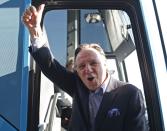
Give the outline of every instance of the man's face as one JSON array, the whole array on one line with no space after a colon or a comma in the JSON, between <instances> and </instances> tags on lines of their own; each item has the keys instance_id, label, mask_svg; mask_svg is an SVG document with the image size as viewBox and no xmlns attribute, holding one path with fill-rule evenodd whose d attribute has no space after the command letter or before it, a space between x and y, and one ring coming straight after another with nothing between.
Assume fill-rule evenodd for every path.
<instances>
[{"instance_id":1,"label":"man's face","mask_svg":"<svg viewBox=\"0 0 167 131\"><path fill-rule=\"evenodd\" d=\"M84 48L86 49L82 49L78 54L76 58L75 65L76 66L76 70L79 76L83 82L87 87L88 89L93 91L97 89L104 81L106 77L106 66L105 57L100 54L97 50L90 48Z\"/></svg>"}]
</instances>

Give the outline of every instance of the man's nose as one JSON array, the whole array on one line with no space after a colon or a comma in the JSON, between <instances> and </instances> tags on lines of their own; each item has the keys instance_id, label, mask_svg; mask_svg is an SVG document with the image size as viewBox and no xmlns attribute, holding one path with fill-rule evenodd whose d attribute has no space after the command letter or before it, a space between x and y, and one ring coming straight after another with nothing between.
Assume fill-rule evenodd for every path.
<instances>
[{"instance_id":1,"label":"man's nose","mask_svg":"<svg viewBox=\"0 0 167 131\"><path fill-rule=\"evenodd\" d=\"M87 64L85 70L87 72L91 72L92 70L92 66L89 64Z\"/></svg>"}]
</instances>

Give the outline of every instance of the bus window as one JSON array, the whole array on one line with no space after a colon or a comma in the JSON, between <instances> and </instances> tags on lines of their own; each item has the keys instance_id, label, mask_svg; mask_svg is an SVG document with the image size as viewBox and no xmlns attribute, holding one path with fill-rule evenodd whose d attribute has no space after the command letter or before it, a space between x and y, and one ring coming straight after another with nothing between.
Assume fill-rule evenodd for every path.
<instances>
[{"instance_id":1,"label":"bus window","mask_svg":"<svg viewBox=\"0 0 167 131\"><path fill-rule=\"evenodd\" d=\"M143 91L143 88L141 76L139 65L137 58L137 56L136 51L133 51L124 61L126 66L128 82L133 84L135 85ZM132 63L133 61L133 65Z\"/></svg>"},{"instance_id":2,"label":"bus window","mask_svg":"<svg viewBox=\"0 0 167 131\"><path fill-rule=\"evenodd\" d=\"M46 78L42 72L41 74L41 78L40 97L40 106L39 111L40 109L39 129L54 130L58 131L62 130L67 127L61 127L62 123L61 119L61 115L66 107L71 107L72 103L72 101L71 97L60 89L58 89L57 85L54 85L51 81ZM55 11L50 11L45 14L43 27L44 33L44 35L49 42L50 48L54 56L61 64L65 66L67 57L67 10L57 10L55 14ZM49 125L47 127L43 126L45 125ZM63 106L63 108L61 104L65 104ZM69 110L70 112L70 108L68 108Z\"/></svg>"},{"instance_id":3,"label":"bus window","mask_svg":"<svg viewBox=\"0 0 167 131\"><path fill-rule=\"evenodd\" d=\"M117 62L116 64L116 59L112 58L114 59L110 58L108 58L107 61L108 69L111 74L113 78L118 79L119 79L118 73Z\"/></svg>"},{"instance_id":4,"label":"bus window","mask_svg":"<svg viewBox=\"0 0 167 131\"><path fill-rule=\"evenodd\" d=\"M157 12L158 14L161 27L163 38L164 40L165 52L167 55L167 33L164 32L167 32L167 27L166 29L167 25L167 18L165 16L166 5L166 1L164 0L160 0L162 1L155 0L155 4L157 5L155 5L157 9Z\"/></svg>"}]
</instances>

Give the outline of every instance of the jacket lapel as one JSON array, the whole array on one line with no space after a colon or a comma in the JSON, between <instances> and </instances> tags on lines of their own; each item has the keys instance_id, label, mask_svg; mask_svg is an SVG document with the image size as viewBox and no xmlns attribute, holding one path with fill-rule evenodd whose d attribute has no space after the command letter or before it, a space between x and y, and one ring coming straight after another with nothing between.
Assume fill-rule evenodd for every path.
<instances>
[{"instance_id":1,"label":"jacket lapel","mask_svg":"<svg viewBox=\"0 0 167 131\"><path fill-rule=\"evenodd\" d=\"M102 101L97 114L95 121L95 130L98 131L103 123L103 120L105 120L108 114L107 114L108 112L111 108L113 104L116 99L116 96L115 89L123 85L125 85L125 83L123 82L121 82L112 78L111 77L105 93L104 94Z\"/></svg>"},{"instance_id":2,"label":"jacket lapel","mask_svg":"<svg viewBox=\"0 0 167 131\"><path fill-rule=\"evenodd\" d=\"M90 127L89 111L89 106L88 102L89 96L89 92L87 88L83 85L83 83L77 87L81 87L78 89L78 96L79 94L77 101L78 101L79 109L80 107L82 117L87 126Z\"/></svg>"}]
</instances>

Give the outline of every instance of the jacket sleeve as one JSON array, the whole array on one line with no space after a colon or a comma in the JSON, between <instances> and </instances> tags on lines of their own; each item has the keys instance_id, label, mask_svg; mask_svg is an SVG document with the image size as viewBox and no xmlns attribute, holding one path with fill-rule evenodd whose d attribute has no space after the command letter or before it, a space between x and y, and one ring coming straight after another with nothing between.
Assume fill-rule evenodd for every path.
<instances>
[{"instance_id":1,"label":"jacket sleeve","mask_svg":"<svg viewBox=\"0 0 167 131\"><path fill-rule=\"evenodd\" d=\"M51 53L50 49L46 46L44 46L40 48L36 51L32 51L34 50L30 47L29 52L30 50L30 53L33 57L36 62L39 66L42 71L46 76L47 77L53 82L70 95L71 95L72 97L75 86L76 75L73 73L66 70L66 68L61 65L60 64L57 60L55 60Z\"/></svg>"},{"instance_id":2,"label":"jacket sleeve","mask_svg":"<svg viewBox=\"0 0 167 131\"><path fill-rule=\"evenodd\" d=\"M144 103L144 101L141 91L138 89L131 91L131 95L129 100L127 116L125 122L126 123L125 126L125 131L148 131L148 125L146 119L146 109Z\"/></svg>"}]
</instances>

